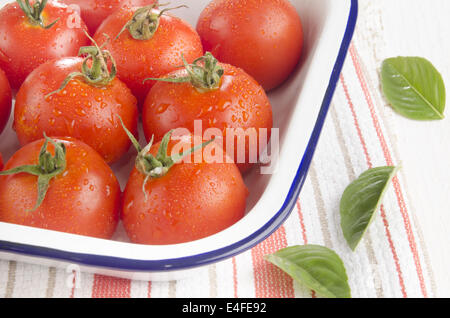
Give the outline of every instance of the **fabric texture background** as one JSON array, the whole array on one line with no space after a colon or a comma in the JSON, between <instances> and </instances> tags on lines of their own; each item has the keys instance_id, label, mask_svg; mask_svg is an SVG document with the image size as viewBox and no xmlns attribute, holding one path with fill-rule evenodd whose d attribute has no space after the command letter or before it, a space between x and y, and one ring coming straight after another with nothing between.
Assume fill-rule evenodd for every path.
<instances>
[{"instance_id":1,"label":"fabric texture background","mask_svg":"<svg viewBox=\"0 0 450 318\"><path fill-rule=\"evenodd\" d=\"M380 93L378 73L383 54L383 41L376 32L381 26L379 10L373 1L360 1L359 22L309 174L296 207L290 217L280 229L266 240L251 250L229 260L204 268L194 277L174 282L143 282L82 273L74 277L65 270L0 260L0 297L226 297L317 297L314 293L294 281L276 267L263 260L264 255L292 245L313 244L325 245L339 254L346 266L353 297L436 297L436 285L423 238L412 209L402 171L394 178L376 218L355 253L349 249L340 229L339 202L345 187L367 169L374 167L399 164L402 160L397 156L395 134L390 121L393 114Z\"/></svg>"}]
</instances>

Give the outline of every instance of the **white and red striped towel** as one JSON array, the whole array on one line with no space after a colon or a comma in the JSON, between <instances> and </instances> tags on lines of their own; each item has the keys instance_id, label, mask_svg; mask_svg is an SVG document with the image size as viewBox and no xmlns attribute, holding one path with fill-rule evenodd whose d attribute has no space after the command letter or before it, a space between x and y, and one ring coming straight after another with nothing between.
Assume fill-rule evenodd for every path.
<instances>
[{"instance_id":1,"label":"white and red striped towel","mask_svg":"<svg viewBox=\"0 0 450 318\"><path fill-rule=\"evenodd\" d=\"M401 160L396 153L394 134L389 123L391 112L380 94L377 69L379 62L370 47L378 44L371 33L375 25L364 22L359 25L340 79L325 127L308 177L295 210L285 224L272 236L251 250L236 257L203 269L195 277L175 282L143 282L86 274L75 277L75 282L67 281L72 277L63 270L0 260L0 297L15 297L255 297L315 297L314 293L296 283L276 267L263 260L264 255L288 246L307 243L324 245L333 249L340 255L346 266L353 297L432 297L437 295L432 271L420 230L410 206L403 178L402 172L396 177L386 195L377 217L356 252L352 252L347 245L340 229L339 202L345 187L361 173L371 167L399 164ZM369 6L364 6L360 13L376 20Z\"/></svg>"}]
</instances>

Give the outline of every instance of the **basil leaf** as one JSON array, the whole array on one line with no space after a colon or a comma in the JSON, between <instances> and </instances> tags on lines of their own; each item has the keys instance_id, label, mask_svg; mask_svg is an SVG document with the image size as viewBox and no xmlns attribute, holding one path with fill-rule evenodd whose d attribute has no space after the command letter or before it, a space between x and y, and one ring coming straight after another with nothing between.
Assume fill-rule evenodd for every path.
<instances>
[{"instance_id":1,"label":"basil leaf","mask_svg":"<svg viewBox=\"0 0 450 318\"><path fill-rule=\"evenodd\" d=\"M423 58L417 57L399 57L386 59L383 63L381 73L383 93L395 111L400 114L408 118L416 120L438 120L444 118L444 114L446 99L446 93L444 83L441 75L429 61Z\"/></svg>"},{"instance_id":2,"label":"basil leaf","mask_svg":"<svg viewBox=\"0 0 450 318\"><path fill-rule=\"evenodd\" d=\"M306 245L302 246L294 246L283 249L273 254L264 256L266 260L279 267L297 281L303 284L314 291L321 296L331 298L351 298L351 293L345 268L343 263L339 256L333 251L325 247L316 245Z\"/></svg>"},{"instance_id":3,"label":"basil leaf","mask_svg":"<svg viewBox=\"0 0 450 318\"><path fill-rule=\"evenodd\" d=\"M355 250L357 246L373 219L380 205L385 192L390 182L398 170L396 167L380 167L371 169L365 172L356 180L347 187L342 196L340 204L341 226L345 239L352 250Z\"/></svg>"}]
</instances>

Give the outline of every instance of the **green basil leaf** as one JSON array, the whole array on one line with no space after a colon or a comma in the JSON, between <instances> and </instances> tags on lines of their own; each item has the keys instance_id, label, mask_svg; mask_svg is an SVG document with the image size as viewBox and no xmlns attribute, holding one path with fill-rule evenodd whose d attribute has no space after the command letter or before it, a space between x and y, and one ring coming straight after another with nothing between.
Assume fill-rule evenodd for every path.
<instances>
[{"instance_id":1,"label":"green basil leaf","mask_svg":"<svg viewBox=\"0 0 450 318\"><path fill-rule=\"evenodd\" d=\"M438 120L444 118L444 114L446 99L446 93L444 83L441 75L429 61L423 58L417 57L398 57L386 59L382 65L381 76L383 93L395 111L400 114L408 118L416 120Z\"/></svg>"},{"instance_id":2,"label":"green basil leaf","mask_svg":"<svg viewBox=\"0 0 450 318\"><path fill-rule=\"evenodd\" d=\"M390 182L395 175L398 169L395 167L380 167L371 169L365 172L356 180L349 185L344 192L340 204L341 226L345 238L352 250L355 250L367 229L373 220L376 212L381 204L385 192Z\"/></svg>"},{"instance_id":3,"label":"green basil leaf","mask_svg":"<svg viewBox=\"0 0 450 318\"><path fill-rule=\"evenodd\" d=\"M343 263L339 256L333 251L325 247L316 245L305 245L303 246L294 246L283 249L273 254L265 256L265 259L282 269L294 279L311 289L321 296L331 298L351 298L351 293L345 268Z\"/></svg>"}]
</instances>

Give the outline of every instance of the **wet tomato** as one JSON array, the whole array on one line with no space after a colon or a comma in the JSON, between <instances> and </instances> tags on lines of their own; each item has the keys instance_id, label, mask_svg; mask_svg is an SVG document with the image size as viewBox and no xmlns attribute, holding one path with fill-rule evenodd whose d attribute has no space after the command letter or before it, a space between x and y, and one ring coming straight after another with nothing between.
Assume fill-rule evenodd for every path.
<instances>
[{"instance_id":1,"label":"wet tomato","mask_svg":"<svg viewBox=\"0 0 450 318\"><path fill-rule=\"evenodd\" d=\"M11 88L9 84L8 80L4 72L0 68L0 134L1 134L5 127L9 119L11 110L12 99L12 95Z\"/></svg>"},{"instance_id":2,"label":"wet tomato","mask_svg":"<svg viewBox=\"0 0 450 318\"><path fill-rule=\"evenodd\" d=\"M172 72L155 84L145 100L142 117L144 132L148 141L154 134L156 140L160 140L170 129L185 128L196 134L195 121L200 121L202 130L213 128L218 128L223 138L222 143L226 143L227 134L231 131L236 133L236 145L233 149L225 147L230 156L234 158L242 172L247 171L257 160L261 151L259 140L263 140L262 144L266 144L270 138L271 130L273 124L271 104L262 87L251 77L241 69L227 64L218 63L211 54L207 53L203 58L196 61L195 65L186 65L185 69ZM245 141L245 158L239 158L238 149ZM240 128L249 135L241 134L234 130ZM210 82L203 81L210 76Z\"/></svg>"},{"instance_id":3,"label":"wet tomato","mask_svg":"<svg viewBox=\"0 0 450 318\"><path fill-rule=\"evenodd\" d=\"M94 34L97 29L104 19L105 19L115 11L121 7L124 6L130 7L135 6L144 6L152 4L156 2L156 0L62 0L60 1L69 5L74 5L74 9L75 8L79 9L82 18L88 27L91 34Z\"/></svg>"},{"instance_id":4,"label":"wet tomato","mask_svg":"<svg viewBox=\"0 0 450 318\"><path fill-rule=\"evenodd\" d=\"M45 63L32 72L18 92L16 100L14 116L14 127L20 142L23 145L41 138L43 132L55 136L69 136L79 139L92 147L109 163L115 162L127 152L131 144L127 136L121 127L117 116L121 117L128 129L137 134L138 111L136 104L136 99L126 85L114 76L114 71L98 68L99 59L107 56L98 55L95 47L87 47L87 50L94 49L93 55L88 55L86 63L92 62L92 69L82 68L84 61L80 58L66 58ZM102 61L106 65L106 60Z\"/></svg>"},{"instance_id":5,"label":"wet tomato","mask_svg":"<svg viewBox=\"0 0 450 318\"><path fill-rule=\"evenodd\" d=\"M303 32L301 20L294 6L287 0L213 0L205 9L200 16L197 26L197 31L201 37L204 49L211 52L222 62L231 64L242 68L256 79L267 91L276 87L283 83L292 72L298 63L301 55L303 44Z\"/></svg>"},{"instance_id":6,"label":"wet tomato","mask_svg":"<svg viewBox=\"0 0 450 318\"><path fill-rule=\"evenodd\" d=\"M209 161L206 156L196 160L195 155L203 150L197 148L192 155L188 155L179 162L181 155L174 159L179 153L181 148L183 152L192 148L194 138L188 135L178 140L170 137L170 133L165 136L162 142L143 149L138 148L139 153L136 165L129 178L123 197L122 220L128 235L132 242L142 244L162 245L182 243L197 240L217 233L231 226L244 217L248 192L237 166L233 163L227 163L225 158L216 162ZM212 143L206 146L218 151L220 145ZM172 154L171 158L166 154Z\"/></svg>"},{"instance_id":7,"label":"wet tomato","mask_svg":"<svg viewBox=\"0 0 450 318\"><path fill-rule=\"evenodd\" d=\"M64 5L57 2L35 1L29 7L24 0L19 1L25 10L21 9L19 3L11 3L4 6L0 11L0 66L5 72L13 89L18 89L28 75L39 65L49 60L69 56L76 56L80 47L89 43L88 39L85 34L87 28L76 12ZM28 15L24 12L28 10Z\"/></svg>"},{"instance_id":8,"label":"wet tomato","mask_svg":"<svg viewBox=\"0 0 450 318\"><path fill-rule=\"evenodd\" d=\"M117 63L119 78L126 83L138 100L141 106L154 82L150 81L144 82L145 78L159 77L179 68L182 54L189 63L203 55L203 48L199 37L195 30L186 22L176 17L168 15L163 11L154 10L152 6L141 8L124 8L117 11L107 18L99 28L94 38L99 43L103 43L105 34L114 39L120 34L118 38L106 44L105 49L109 50Z\"/></svg>"},{"instance_id":9,"label":"wet tomato","mask_svg":"<svg viewBox=\"0 0 450 318\"><path fill-rule=\"evenodd\" d=\"M120 203L121 194L119 184L111 169L97 153L89 146L73 138L52 139L42 139L29 144L17 151L7 163L0 179L0 221L4 222L108 239L113 235L119 219ZM19 169L18 173L8 172L12 168Z\"/></svg>"}]
</instances>

